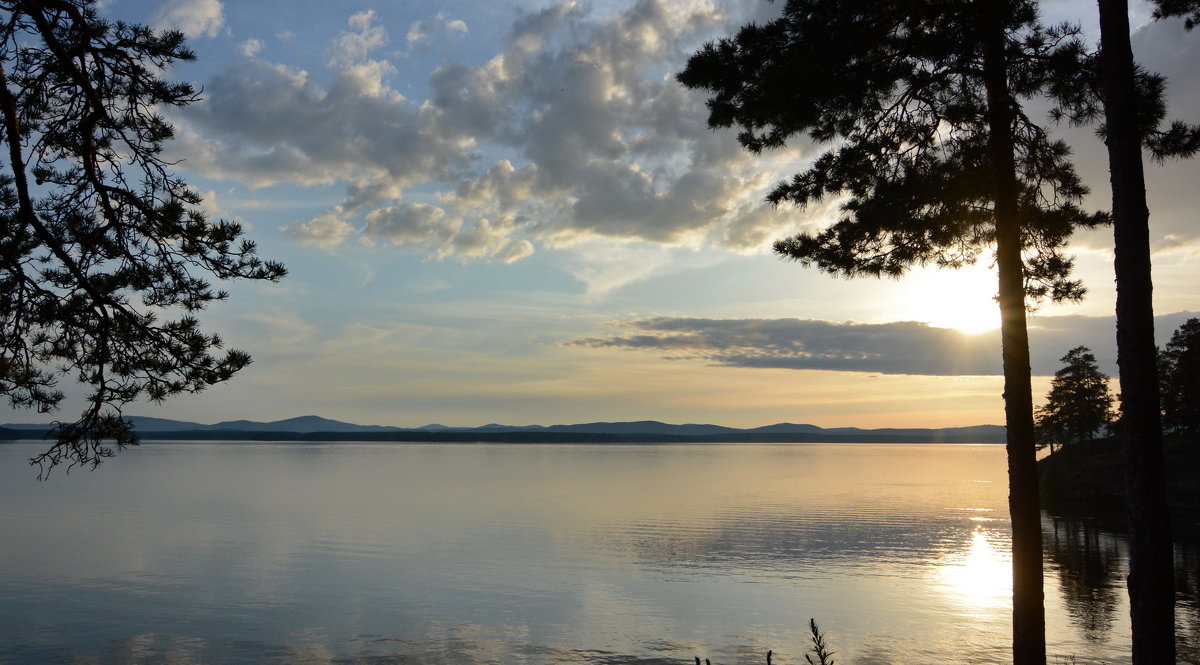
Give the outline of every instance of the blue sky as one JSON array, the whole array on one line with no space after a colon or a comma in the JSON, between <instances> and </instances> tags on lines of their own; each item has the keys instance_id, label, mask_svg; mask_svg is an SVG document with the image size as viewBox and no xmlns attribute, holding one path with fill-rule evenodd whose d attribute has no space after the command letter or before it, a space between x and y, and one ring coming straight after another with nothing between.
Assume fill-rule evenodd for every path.
<instances>
[{"instance_id":1,"label":"blue sky","mask_svg":"<svg viewBox=\"0 0 1200 665\"><path fill-rule=\"evenodd\" d=\"M265 256L283 260L292 272L280 285L230 284L232 299L205 312L205 324L256 360L229 384L127 412L207 422L238 418L266 420L311 413L362 423L409 426L554 423L646 419L748 426L784 421L867 426L963 425L1002 421L993 277L986 264L958 273L919 270L899 281L839 280L778 260L769 252L772 239L830 222L832 209L773 209L763 201L769 186L804 166L818 151L804 144L760 158L741 151L732 133L707 130L703 95L683 90L671 77L700 44L778 11L778 5L758 1L656 0L475 2L108 0L102 10L115 18L183 28L199 58L168 73L203 87L203 101L169 115L178 132L170 149L180 174L203 194L211 215L240 220ZM1158 311L1162 337L1197 304L1196 162L1149 166ZM1037 394L1044 393L1059 356L1076 343L1089 343L1112 374L1112 280L1109 230L1079 235L1073 247L1090 296L1080 305L1042 308L1032 322ZM1200 120L1200 34L1186 34L1180 23L1149 23L1146 7L1136 6L1135 50L1149 68L1169 74L1173 116ZM1090 129L1065 130L1093 192L1091 206L1106 209L1106 157ZM1047 19L1094 25L1094 2L1044 2Z\"/></svg>"}]
</instances>

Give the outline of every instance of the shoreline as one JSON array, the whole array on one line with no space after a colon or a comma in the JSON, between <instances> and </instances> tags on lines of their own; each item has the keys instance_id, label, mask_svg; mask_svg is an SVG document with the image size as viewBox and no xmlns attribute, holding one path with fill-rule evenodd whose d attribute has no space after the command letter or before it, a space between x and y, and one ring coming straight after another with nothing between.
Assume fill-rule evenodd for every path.
<instances>
[{"instance_id":1,"label":"shoreline","mask_svg":"<svg viewBox=\"0 0 1200 665\"><path fill-rule=\"evenodd\" d=\"M1069 446L1039 460L1038 465L1040 491L1044 508L1049 512L1074 517L1094 518L1116 525L1126 526L1125 508L1124 453L1120 440L1114 436L1088 443ZM1173 526L1179 534L1191 534L1192 540L1200 536L1200 442L1177 435L1167 435L1164 442L1167 499Z\"/></svg>"}]
</instances>

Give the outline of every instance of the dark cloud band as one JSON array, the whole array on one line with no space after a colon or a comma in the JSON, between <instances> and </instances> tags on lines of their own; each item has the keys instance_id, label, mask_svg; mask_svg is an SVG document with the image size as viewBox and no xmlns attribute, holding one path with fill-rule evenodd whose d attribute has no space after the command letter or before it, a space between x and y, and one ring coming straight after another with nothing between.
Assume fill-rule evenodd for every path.
<instances>
[{"instance_id":1,"label":"dark cloud band","mask_svg":"<svg viewBox=\"0 0 1200 665\"><path fill-rule=\"evenodd\" d=\"M724 366L845 371L919 375L997 375L1001 373L999 331L970 335L951 329L937 328L921 322L898 322L874 324L795 319L717 319L674 317L651 317L632 320L616 324L622 331L609 336L573 339L567 344L590 347L656 351L668 358L704 360ZM1035 375L1051 375L1058 369L1060 356L1068 349L1083 344L1093 349L1107 372L1116 376L1113 317L1034 317L1030 323L1032 365ZM1158 336L1165 341L1176 327L1196 313L1182 312L1156 318Z\"/></svg>"}]
</instances>

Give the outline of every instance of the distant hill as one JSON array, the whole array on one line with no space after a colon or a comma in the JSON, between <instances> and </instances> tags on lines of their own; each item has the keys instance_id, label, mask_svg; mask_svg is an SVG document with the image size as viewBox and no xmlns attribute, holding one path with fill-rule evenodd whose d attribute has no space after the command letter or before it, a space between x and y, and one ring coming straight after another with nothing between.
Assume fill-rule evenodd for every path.
<instances>
[{"instance_id":1,"label":"distant hill","mask_svg":"<svg viewBox=\"0 0 1200 665\"><path fill-rule=\"evenodd\" d=\"M177 432L194 431L221 432L233 431L242 432L288 432L303 433L326 432L366 432L401 431L401 428L386 426L360 425L310 415L269 422L262 422L243 420L225 421L209 425L192 422L141 416L125 416L139 433ZM2 427L21 430L47 431L53 425L47 424L7 424Z\"/></svg>"},{"instance_id":2,"label":"distant hill","mask_svg":"<svg viewBox=\"0 0 1200 665\"><path fill-rule=\"evenodd\" d=\"M198 423L183 421L178 421L160 418L139 416L130 416L126 418L133 423L136 431L141 432L166 431L176 431L194 429L203 429L209 426Z\"/></svg>"},{"instance_id":3,"label":"distant hill","mask_svg":"<svg viewBox=\"0 0 1200 665\"><path fill-rule=\"evenodd\" d=\"M653 434L697 436L732 433L746 431L733 428L707 424L691 424L675 425L654 421L637 421L633 422L602 422L568 425L555 425L545 429L554 432L604 433L605 434Z\"/></svg>"},{"instance_id":4,"label":"distant hill","mask_svg":"<svg viewBox=\"0 0 1200 665\"><path fill-rule=\"evenodd\" d=\"M304 433L319 432L366 432L401 431L401 428L388 426L368 425L359 425L320 417L313 415L307 415L283 420L268 422L259 422L243 420L225 421L208 426L202 426L201 429L214 430L292 432Z\"/></svg>"},{"instance_id":5,"label":"distant hill","mask_svg":"<svg viewBox=\"0 0 1200 665\"><path fill-rule=\"evenodd\" d=\"M545 426L536 425L520 426L490 424L479 427L451 427L435 424L414 428L355 424L309 415L270 422L241 420L225 421L209 425L192 422L140 416L128 416L136 431L145 439L174 439L227 438L242 440L284 440L299 438L307 440L440 441L557 441L638 442L661 441L732 442L904 442L999 443L1004 441L1005 427L992 425L950 428L897 428L865 429L849 427L823 428L808 424L780 423L756 428L742 429L709 424L671 424L658 421L602 422ZM52 425L44 424L5 424L0 438L42 438Z\"/></svg>"},{"instance_id":6,"label":"distant hill","mask_svg":"<svg viewBox=\"0 0 1200 665\"><path fill-rule=\"evenodd\" d=\"M771 433L786 433L790 434L799 433L819 433L825 431L823 428L808 424L778 423L776 424L754 428L746 431L754 432Z\"/></svg>"},{"instance_id":7,"label":"distant hill","mask_svg":"<svg viewBox=\"0 0 1200 665\"><path fill-rule=\"evenodd\" d=\"M212 426L191 422L151 417L137 416L125 416L132 423L137 431L141 433L167 431L183 431L204 429ZM12 423L3 425L3 427L18 430L32 430L43 433L54 427L52 423Z\"/></svg>"}]
</instances>

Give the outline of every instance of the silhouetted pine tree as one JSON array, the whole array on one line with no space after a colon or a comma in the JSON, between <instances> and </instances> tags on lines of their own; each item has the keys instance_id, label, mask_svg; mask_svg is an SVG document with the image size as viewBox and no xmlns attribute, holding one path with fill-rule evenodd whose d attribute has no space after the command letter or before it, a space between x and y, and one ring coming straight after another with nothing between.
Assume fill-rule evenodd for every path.
<instances>
[{"instance_id":1,"label":"silhouetted pine tree","mask_svg":"<svg viewBox=\"0 0 1200 665\"><path fill-rule=\"evenodd\" d=\"M1193 318L1188 320L1176 330L1160 355L1160 374L1164 423L1171 430L1193 436L1200 435L1200 319Z\"/></svg>"},{"instance_id":2,"label":"silhouetted pine tree","mask_svg":"<svg viewBox=\"0 0 1200 665\"><path fill-rule=\"evenodd\" d=\"M1099 371L1095 357L1087 347L1081 346L1069 350L1060 360L1065 365L1055 373L1045 404L1036 411L1036 422L1039 438L1048 443L1051 447L1078 444L1092 441L1097 433L1111 421L1112 396L1108 386L1109 377Z\"/></svg>"},{"instance_id":3,"label":"silhouetted pine tree","mask_svg":"<svg viewBox=\"0 0 1200 665\"><path fill-rule=\"evenodd\" d=\"M1200 21L1200 3L1196 0L1151 0L1155 6L1154 18L1159 19L1170 17L1184 17L1186 30L1192 30Z\"/></svg>"},{"instance_id":4,"label":"silhouetted pine tree","mask_svg":"<svg viewBox=\"0 0 1200 665\"><path fill-rule=\"evenodd\" d=\"M805 135L815 143L834 145L805 171L774 188L767 199L804 206L832 196L840 198L844 217L827 229L776 242L777 253L840 276L900 276L913 264L957 267L974 262L984 250L994 246L1001 313L1014 566L1014 661L1023 665L1045 663L1041 543L1025 298L1078 299L1084 290L1069 278L1072 260L1060 253L1074 227L1105 223L1105 215L1084 213L1076 204L1086 192L1067 159L1069 151L1027 116L1019 100L1041 95L1061 73L1052 70L1060 59L1073 60L1081 48L1072 29L1048 31L1038 25L1035 4L1023 1L957 2L854 0L832 3L819 0L790 0L778 21L743 27L736 36L704 46L677 77L685 86L709 90L710 127L739 126L741 145L756 153Z\"/></svg>"},{"instance_id":5,"label":"silhouetted pine tree","mask_svg":"<svg viewBox=\"0 0 1200 665\"><path fill-rule=\"evenodd\" d=\"M1163 99L1164 79L1140 71L1133 59L1127 0L1098 0L1101 35L1098 80L1104 120L1101 132L1108 149L1113 206L1118 366L1122 398L1121 432L1126 458L1126 481L1131 535L1129 589L1134 665L1146 665L1175 662L1173 550L1163 468L1162 427L1156 348L1154 338L1149 220L1142 155L1145 146L1158 158L1192 156L1200 147L1200 129L1177 121L1162 131L1158 128L1166 111ZM1186 15L1189 30L1200 15L1200 4L1192 0L1155 0L1157 17Z\"/></svg>"},{"instance_id":6,"label":"silhouetted pine tree","mask_svg":"<svg viewBox=\"0 0 1200 665\"><path fill-rule=\"evenodd\" d=\"M202 332L193 313L226 293L212 290L205 277L278 280L286 272L280 264L260 260L236 223L208 221L199 209L201 197L173 174L160 152L173 131L158 113L158 108L184 105L196 99L191 85L161 80L160 72L174 61L194 59L179 31L160 31L99 18L92 0L28 0L0 3L0 105L4 163L0 175L0 391L13 406L51 411L64 399L56 384L65 375L91 388L85 412L74 422L57 426L57 443L34 460L46 469L58 463L96 465L116 449L138 440L119 412L122 405L139 398L159 400L176 393L196 391L229 378L249 362L249 355L235 349L215 357L222 340ZM173 321L159 317L178 313Z\"/></svg>"}]
</instances>

